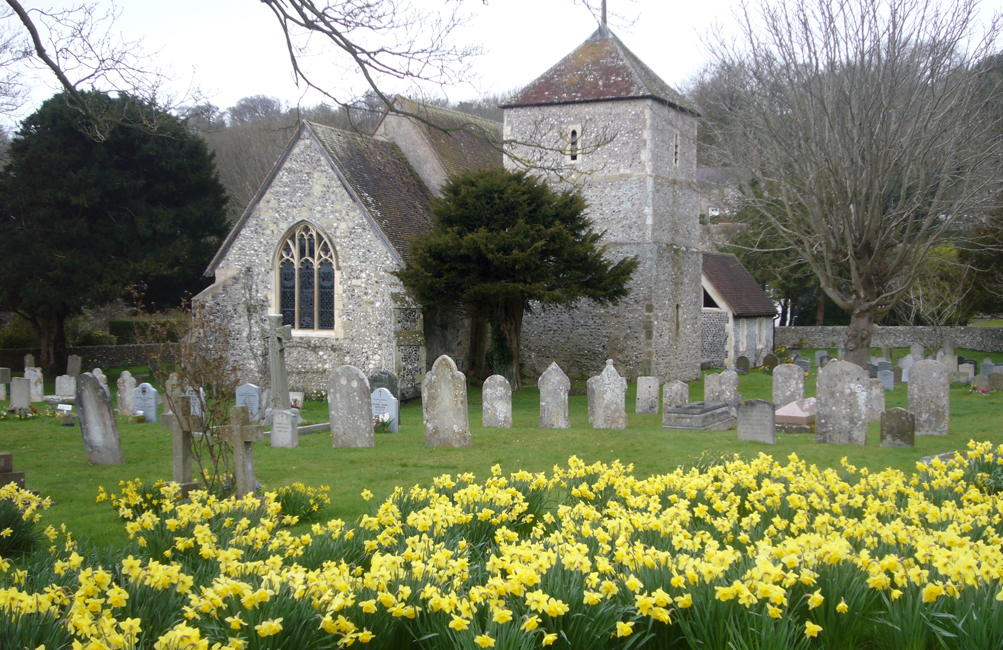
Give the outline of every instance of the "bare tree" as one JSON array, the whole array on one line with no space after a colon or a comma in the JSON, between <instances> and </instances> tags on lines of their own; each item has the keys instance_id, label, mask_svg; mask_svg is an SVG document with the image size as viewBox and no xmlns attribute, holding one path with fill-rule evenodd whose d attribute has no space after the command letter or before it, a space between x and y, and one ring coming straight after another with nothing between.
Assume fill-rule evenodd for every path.
<instances>
[{"instance_id":1,"label":"bare tree","mask_svg":"<svg viewBox=\"0 0 1003 650\"><path fill-rule=\"evenodd\" d=\"M942 7L933 0L766 0L740 9L741 38L737 43L719 42L713 46L714 63L734 79L737 100L726 124L715 138L724 160L757 186L744 197L810 265L825 292L852 317L846 340L847 359L865 364L874 325L907 294L934 248L946 239L964 215L980 211L992 179L999 173L1001 143L998 118L972 97L985 76L977 64L994 51L999 33L998 20L979 28L975 0L964 0Z\"/></svg>"}]
</instances>

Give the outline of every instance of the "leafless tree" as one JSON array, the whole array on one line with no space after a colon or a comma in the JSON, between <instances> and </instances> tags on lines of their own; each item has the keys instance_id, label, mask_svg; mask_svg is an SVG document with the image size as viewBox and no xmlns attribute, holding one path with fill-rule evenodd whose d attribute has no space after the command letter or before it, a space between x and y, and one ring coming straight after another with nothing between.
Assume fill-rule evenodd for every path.
<instances>
[{"instance_id":1,"label":"leafless tree","mask_svg":"<svg viewBox=\"0 0 1003 650\"><path fill-rule=\"evenodd\" d=\"M722 159L747 179L745 200L807 261L832 300L852 315L846 341L847 359L862 365L866 362L874 325L907 294L934 248L945 241L965 215L980 212L992 179L999 173L1001 145L998 118L972 97L984 80L978 63L996 50L999 33L998 20L979 27L976 0L962 0L943 7L930 0L763 0L740 9L741 38L734 42L719 41L712 46L715 64L734 80L735 104L721 132L714 135Z\"/></svg>"}]
</instances>

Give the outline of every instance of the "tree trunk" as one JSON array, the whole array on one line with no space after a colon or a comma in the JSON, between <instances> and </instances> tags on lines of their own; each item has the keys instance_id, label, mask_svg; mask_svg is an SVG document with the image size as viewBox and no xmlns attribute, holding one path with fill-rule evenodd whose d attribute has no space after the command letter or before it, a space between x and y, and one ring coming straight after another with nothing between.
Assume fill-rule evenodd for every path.
<instances>
[{"instance_id":1,"label":"tree trunk","mask_svg":"<svg viewBox=\"0 0 1003 650\"><path fill-rule=\"evenodd\" d=\"M825 309L826 295L823 290L819 290L817 298L816 321L816 326L824 326Z\"/></svg>"},{"instance_id":2,"label":"tree trunk","mask_svg":"<svg viewBox=\"0 0 1003 650\"><path fill-rule=\"evenodd\" d=\"M869 358L870 346L873 334L874 318L872 312L854 309L849 326L846 331L845 347L846 351L845 360L856 364L861 367L866 369Z\"/></svg>"},{"instance_id":3,"label":"tree trunk","mask_svg":"<svg viewBox=\"0 0 1003 650\"><path fill-rule=\"evenodd\" d=\"M513 391L521 390L520 344L521 340L521 328L525 305L525 300L505 300L495 307L495 324L501 332L511 355L512 362L510 379Z\"/></svg>"},{"instance_id":4,"label":"tree trunk","mask_svg":"<svg viewBox=\"0 0 1003 650\"><path fill-rule=\"evenodd\" d=\"M65 330L65 317L61 314L51 312L39 320L40 325L39 330L41 342L41 351L39 363L45 375L53 377L63 374L66 368L67 356L67 344Z\"/></svg>"}]
</instances>

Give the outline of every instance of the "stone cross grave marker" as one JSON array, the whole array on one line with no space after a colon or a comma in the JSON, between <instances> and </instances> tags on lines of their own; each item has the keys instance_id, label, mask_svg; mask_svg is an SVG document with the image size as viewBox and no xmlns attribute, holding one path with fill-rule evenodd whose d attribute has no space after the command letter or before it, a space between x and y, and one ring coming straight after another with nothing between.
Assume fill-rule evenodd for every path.
<instances>
[{"instance_id":1,"label":"stone cross grave marker","mask_svg":"<svg viewBox=\"0 0 1003 650\"><path fill-rule=\"evenodd\" d=\"M238 499L254 492L256 488L255 469L253 450L253 443L264 440L264 426L251 424L246 406L233 406L230 412L230 424L227 428L226 435L233 448L234 459L236 496Z\"/></svg>"},{"instance_id":2,"label":"stone cross grave marker","mask_svg":"<svg viewBox=\"0 0 1003 650\"><path fill-rule=\"evenodd\" d=\"M784 364L776 367L773 372L773 403L779 408L804 398L804 374L801 368L792 364Z\"/></svg>"},{"instance_id":3,"label":"stone cross grave marker","mask_svg":"<svg viewBox=\"0 0 1003 650\"><path fill-rule=\"evenodd\" d=\"M119 414L126 417L135 415L136 408L135 403L135 391L137 383L130 371L124 370L117 381L117 399Z\"/></svg>"},{"instance_id":4,"label":"stone cross grave marker","mask_svg":"<svg viewBox=\"0 0 1003 650\"><path fill-rule=\"evenodd\" d=\"M55 382L55 394L58 396L75 396L76 390L76 378L73 376L68 374L56 377Z\"/></svg>"},{"instance_id":5,"label":"stone cross grave marker","mask_svg":"<svg viewBox=\"0 0 1003 650\"><path fill-rule=\"evenodd\" d=\"M916 424L915 435L946 435L948 430L950 406L949 401L949 375L945 365L934 360L919 361L911 370L908 394L908 409L915 417Z\"/></svg>"},{"instance_id":6,"label":"stone cross grave marker","mask_svg":"<svg viewBox=\"0 0 1003 650\"><path fill-rule=\"evenodd\" d=\"M329 376L327 397L329 406L330 426L333 447L345 448L358 447L375 447L375 441L370 390L367 377L359 368L349 365L343 365L334 369Z\"/></svg>"},{"instance_id":7,"label":"stone cross grave marker","mask_svg":"<svg viewBox=\"0 0 1003 650\"><path fill-rule=\"evenodd\" d=\"M659 411L659 399L660 385L658 377L637 377L636 394L635 413L652 413L657 414Z\"/></svg>"},{"instance_id":8,"label":"stone cross grave marker","mask_svg":"<svg viewBox=\"0 0 1003 650\"><path fill-rule=\"evenodd\" d=\"M286 410L273 411L272 418L270 441L272 447L285 448L294 448L298 447L299 409L291 408Z\"/></svg>"},{"instance_id":9,"label":"stone cross grave marker","mask_svg":"<svg viewBox=\"0 0 1003 650\"><path fill-rule=\"evenodd\" d=\"M434 363L431 371L426 374L422 382L421 392L422 396L423 421L426 428L426 446L468 447L471 443L471 435L468 416L466 382L464 374L458 371L454 361L446 355L442 355Z\"/></svg>"},{"instance_id":10,"label":"stone cross grave marker","mask_svg":"<svg viewBox=\"0 0 1003 650\"><path fill-rule=\"evenodd\" d=\"M380 370L370 375L368 379L371 390L375 392L378 388L386 388L392 394L394 398L399 400L400 396L399 391L399 379L395 373L387 370Z\"/></svg>"},{"instance_id":11,"label":"stone cross grave marker","mask_svg":"<svg viewBox=\"0 0 1003 650\"><path fill-rule=\"evenodd\" d=\"M743 356L739 356L735 362L735 368L740 371L747 374L751 370L751 365L750 361L747 357Z\"/></svg>"},{"instance_id":12,"label":"stone cross grave marker","mask_svg":"<svg viewBox=\"0 0 1003 650\"><path fill-rule=\"evenodd\" d=\"M7 391L6 386L11 382L10 369L8 368L0 368L0 401L7 399Z\"/></svg>"},{"instance_id":13,"label":"stone cross grave marker","mask_svg":"<svg viewBox=\"0 0 1003 650\"><path fill-rule=\"evenodd\" d=\"M1003 391L1003 373L998 372L994 372L989 374L987 379L988 383L989 390L994 391Z\"/></svg>"},{"instance_id":14,"label":"stone cross grave marker","mask_svg":"<svg viewBox=\"0 0 1003 650\"><path fill-rule=\"evenodd\" d=\"M882 415L881 420L880 445L884 447L914 447L915 431L915 416L905 409L899 408L887 409Z\"/></svg>"},{"instance_id":15,"label":"stone cross grave marker","mask_svg":"<svg viewBox=\"0 0 1003 650\"><path fill-rule=\"evenodd\" d=\"M509 381L503 375L492 375L484 381L482 389L482 426L488 428L512 428L512 389Z\"/></svg>"},{"instance_id":16,"label":"stone cross grave marker","mask_svg":"<svg viewBox=\"0 0 1003 650\"><path fill-rule=\"evenodd\" d=\"M27 367L24 372L24 378L29 381L30 402L34 403L43 401L44 393L44 380L41 368L33 367Z\"/></svg>"},{"instance_id":17,"label":"stone cross grave marker","mask_svg":"<svg viewBox=\"0 0 1003 650\"><path fill-rule=\"evenodd\" d=\"M382 386L374 390L371 396L372 412L374 422L382 416L389 416L390 420L387 430L392 433L397 433L399 430L399 402L388 388Z\"/></svg>"},{"instance_id":18,"label":"stone cross grave marker","mask_svg":"<svg viewBox=\"0 0 1003 650\"><path fill-rule=\"evenodd\" d=\"M10 382L10 399L9 408L18 410L27 409L30 407L30 381L22 377L13 377Z\"/></svg>"},{"instance_id":19,"label":"stone cross grave marker","mask_svg":"<svg viewBox=\"0 0 1003 650\"><path fill-rule=\"evenodd\" d=\"M26 369L30 367L35 367L35 360L34 355L29 353L25 355L23 359L24 363L23 367Z\"/></svg>"},{"instance_id":20,"label":"stone cross grave marker","mask_svg":"<svg viewBox=\"0 0 1003 650\"><path fill-rule=\"evenodd\" d=\"M67 361L67 369L66 374L76 379L80 375L82 367L82 358L78 355L69 355Z\"/></svg>"},{"instance_id":21,"label":"stone cross grave marker","mask_svg":"<svg viewBox=\"0 0 1003 650\"><path fill-rule=\"evenodd\" d=\"M894 372L891 370L879 370L876 379L881 381L886 391L894 391Z\"/></svg>"},{"instance_id":22,"label":"stone cross grave marker","mask_svg":"<svg viewBox=\"0 0 1003 650\"><path fill-rule=\"evenodd\" d=\"M779 360L777 356L772 353L768 353L764 358L763 365L767 370L771 371L779 365Z\"/></svg>"},{"instance_id":23,"label":"stone cross grave marker","mask_svg":"<svg viewBox=\"0 0 1003 650\"><path fill-rule=\"evenodd\" d=\"M179 485L183 496L187 496L188 492L196 487L197 483L192 480L192 444L193 432L201 428L201 419L192 413L192 399L187 396L179 396L174 404L174 411L163 415L163 426L172 430L172 480ZM234 454L236 461L236 450Z\"/></svg>"},{"instance_id":24,"label":"stone cross grave marker","mask_svg":"<svg viewBox=\"0 0 1003 650\"><path fill-rule=\"evenodd\" d=\"M147 422L156 423L158 419L159 393L151 384L143 382L134 391L134 405L137 414L142 413Z\"/></svg>"},{"instance_id":25,"label":"stone cross grave marker","mask_svg":"<svg viewBox=\"0 0 1003 650\"><path fill-rule=\"evenodd\" d=\"M292 327L288 325L282 326L282 315L270 314L265 316L266 323L262 328L262 335L266 340L268 350L271 384L271 399L270 410L284 410L290 408L288 379L285 361L285 342L292 338Z\"/></svg>"},{"instance_id":26,"label":"stone cross grave marker","mask_svg":"<svg viewBox=\"0 0 1003 650\"><path fill-rule=\"evenodd\" d=\"M689 385L679 380L674 380L664 384L663 395L663 410L674 407L681 406L689 403Z\"/></svg>"},{"instance_id":27,"label":"stone cross grave marker","mask_svg":"<svg viewBox=\"0 0 1003 650\"><path fill-rule=\"evenodd\" d=\"M249 416L252 422L256 422L261 420L263 416L262 401L262 391L260 387L250 383L246 383L237 387L235 392L236 406L245 406L248 408Z\"/></svg>"},{"instance_id":28,"label":"stone cross grave marker","mask_svg":"<svg viewBox=\"0 0 1003 650\"><path fill-rule=\"evenodd\" d=\"M107 379L101 368L96 367L90 372L103 386L107 387Z\"/></svg>"},{"instance_id":29,"label":"stone cross grave marker","mask_svg":"<svg viewBox=\"0 0 1003 650\"><path fill-rule=\"evenodd\" d=\"M177 373L170 373L168 379L164 382L165 410L163 414L165 416L171 413L174 405L180 401L184 395L181 385L180 379L178 377ZM167 420L162 420L162 428L171 428Z\"/></svg>"},{"instance_id":30,"label":"stone cross grave marker","mask_svg":"<svg viewBox=\"0 0 1003 650\"><path fill-rule=\"evenodd\" d=\"M855 364L844 361L833 361L820 371L817 382L816 443L824 444L866 444L868 417L868 392L869 384L866 371Z\"/></svg>"},{"instance_id":31,"label":"stone cross grave marker","mask_svg":"<svg viewBox=\"0 0 1003 650\"><path fill-rule=\"evenodd\" d=\"M868 422L880 422L881 418L881 414L885 411L885 385L880 378L868 379Z\"/></svg>"},{"instance_id":32,"label":"stone cross grave marker","mask_svg":"<svg viewBox=\"0 0 1003 650\"><path fill-rule=\"evenodd\" d=\"M538 422L538 428L570 428L568 412L568 393L570 389L570 380L555 361L545 371L538 380L538 386L540 394L540 414Z\"/></svg>"},{"instance_id":33,"label":"stone cross grave marker","mask_svg":"<svg viewBox=\"0 0 1003 650\"><path fill-rule=\"evenodd\" d=\"M737 436L739 441L749 441L770 444L776 444L775 410L773 403L760 399L750 399L742 402L737 408Z\"/></svg>"},{"instance_id":34,"label":"stone cross grave marker","mask_svg":"<svg viewBox=\"0 0 1003 650\"><path fill-rule=\"evenodd\" d=\"M594 378L594 419L591 426L596 429L625 429L627 425L627 418L625 410L625 394L627 386L626 380L617 373L612 360L607 360L605 368L601 374Z\"/></svg>"},{"instance_id":35,"label":"stone cross grave marker","mask_svg":"<svg viewBox=\"0 0 1003 650\"><path fill-rule=\"evenodd\" d=\"M112 408L111 400L106 390L91 373L83 373L78 380L76 388L75 405L79 416L83 441L88 462L97 465L119 465L125 462L121 446L117 424Z\"/></svg>"}]
</instances>

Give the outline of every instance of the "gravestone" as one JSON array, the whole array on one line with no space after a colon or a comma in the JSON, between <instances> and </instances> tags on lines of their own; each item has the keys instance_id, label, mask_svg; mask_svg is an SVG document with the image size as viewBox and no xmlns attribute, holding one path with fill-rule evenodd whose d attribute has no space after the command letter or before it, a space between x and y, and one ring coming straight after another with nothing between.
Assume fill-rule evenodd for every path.
<instances>
[{"instance_id":1,"label":"gravestone","mask_svg":"<svg viewBox=\"0 0 1003 650\"><path fill-rule=\"evenodd\" d=\"M247 406L249 417L252 422L258 422L263 418L262 391L260 387L250 383L246 383L237 387L235 392L236 406Z\"/></svg>"},{"instance_id":2,"label":"gravestone","mask_svg":"<svg viewBox=\"0 0 1003 650\"><path fill-rule=\"evenodd\" d=\"M844 361L833 361L819 372L817 383L816 442L824 444L853 444L864 445L866 440L868 417L868 392L869 384L866 371L855 364Z\"/></svg>"},{"instance_id":3,"label":"gravestone","mask_svg":"<svg viewBox=\"0 0 1003 650\"><path fill-rule=\"evenodd\" d=\"M810 373L811 367L811 363L809 359L802 357L798 359L793 363L801 368L804 373Z\"/></svg>"},{"instance_id":4,"label":"gravestone","mask_svg":"<svg viewBox=\"0 0 1003 650\"><path fill-rule=\"evenodd\" d=\"M868 392L868 404L867 409L869 422L880 422L881 418L881 414L885 411L885 385L881 379L869 379Z\"/></svg>"},{"instance_id":5,"label":"gravestone","mask_svg":"<svg viewBox=\"0 0 1003 650\"><path fill-rule=\"evenodd\" d=\"M911 353L901 357L897 360L897 364L904 369L908 368L915 364L916 359Z\"/></svg>"},{"instance_id":6,"label":"gravestone","mask_svg":"<svg viewBox=\"0 0 1003 650\"><path fill-rule=\"evenodd\" d=\"M552 363L540 377L537 383L540 395L540 415L538 421L538 428L555 428L559 429L570 428L568 413L568 393L570 389L570 380L556 362Z\"/></svg>"},{"instance_id":7,"label":"gravestone","mask_svg":"<svg viewBox=\"0 0 1003 650\"><path fill-rule=\"evenodd\" d=\"M82 368L82 358L78 355L69 355L67 361L67 369L66 374L76 379L80 375Z\"/></svg>"},{"instance_id":8,"label":"gravestone","mask_svg":"<svg viewBox=\"0 0 1003 650\"><path fill-rule=\"evenodd\" d=\"M332 371L329 378L327 399L329 404L330 426L333 447L345 448L358 447L375 447L375 439L372 414L371 393L366 375L358 368L350 365L342 365Z\"/></svg>"},{"instance_id":9,"label":"gravestone","mask_svg":"<svg viewBox=\"0 0 1003 650\"><path fill-rule=\"evenodd\" d=\"M751 370L751 364L748 358L744 356L740 356L736 359L735 366L736 370L738 370L746 374Z\"/></svg>"},{"instance_id":10,"label":"gravestone","mask_svg":"<svg viewBox=\"0 0 1003 650\"><path fill-rule=\"evenodd\" d=\"M776 410L775 415L775 422L777 430L786 433L812 433L816 420L817 400L813 397L795 401Z\"/></svg>"},{"instance_id":11,"label":"gravestone","mask_svg":"<svg viewBox=\"0 0 1003 650\"><path fill-rule=\"evenodd\" d=\"M979 374L984 375L988 375L992 373L995 369L995 364L991 361L985 361L980 365ZM25 372L27 374L27 368Z\"/></svg>"},{"instance_id":12,"label":"gravestone","mask_svg":"<svg viewBox=\"0 0 1003 650\"><path fill-rule=\"evenodd\" d=\"M738 372L728 369L720 373L720 401L723 401L735 407L743 401L742 395L738 392L739 380Z\"/></svg>"},{"instance_id":13,"label":"gravestone","mask_svg":"<svg viewBox=\"0 0 1003 650\"><path fill-rule=\"evenodd\" d=\"M183 396L190 399L191 413L192 416L201 420L205 418L205 412L206 402L204 389L200 387L197 391L191 387L185 389Z\"/></svg>"},{"instance_id":14,"label":"gravestone","mask_svg":"<svg viewBox=\"0 0 1003 650\"><path fill-rule=\"evenodd\" d=\"M1003 373L997 372L993 372L988 375L988 386L989 390L994 391L1003 391Z\"/></svg>"},{"instance_id":15,"label":"gravestone","mask_svg":"<svg viewBox=\"0 0 1003 650\"><path fill-rule=\"evenodd\" d=\"M914 361L924 360L925 348L922 344L914 343L910 347L910 353Z\"/></svg>"},{"instance_id":16,"label":"gravestone","mask_svg":"<svg viewBox=\"0 0 1003 650\"><path fill-rule=\"evenodd\" d=\"M820 367L821 363L821 358L824 356L828 356L827 350L822 349L816 351L814 356L815 360L815 365Z\"/></svg>"},{"instance_id":17,"label":"gravestone","mask_svg":"<svg viewBox=\"0 0 1003 650\"><path fill-rule=\"evenodd\" d=\"M892 371L893 375L893 383L902 383L903 371L901 367L895 366Z\"/></svg>"},{"instance_id":18,"label":"gravestone","mask_svg":"<svg viewBox=\"0 0 1003 650\"><path fill-rule=\"evenodd\" d=\"M593 378L594 382L594 405L592 426L596 429L625 429L627 425L627 418L625 410L625 394L627 386L626 380L617 373L612 360L607 360L605 368L601 374Z\"/></svg>"},{"instance_id":19,"label":"gravestone","mask_svg":"<svg viewBox=\"0 0 1003 650\"><path fill-rule=\"evenodd\" d=\"M4 368L0 367L0 401L7 400L7 391L6 386L10 383L11 377L9 368Z\"/></svg>"},{"instance_id":20,"label":"gravestone","mask_svg":"<svg viewBox=\"0 0 1003 650\"><path fill-rule=\"evenodd\" d=\"M769 444L776 444L775 411L773 403L760 399L750 399L742 402L737 409L737 436L739 441L763 442Z\"/></svg>"},{"instance_id":21,"label":"gravestone","mask_svg":"<svg viewBox=\"0 0 1003 650\"><path fill-rule=\"evenodd\" d=\"M253 444L264 439L264 426L251 424L246 406L235 406L231 408L230 423L225 434L233 448L235 476L235 495L238 499L255 492L256 488L255 469L253 451Z\"/></svg>"},{"instance_id":22,"label":"gravestone","mask_svg":"<svg viewBox=\"0 0 1003 650\"><path fill-rule=\"evenodd\" d=\"M659 398L660 386L658 377L638 377L636 386L637 390L636 394L635 413L652 413L657 414L659 411Z\"/></svg>"},{"instance_id":23,"label":"gravestone","mask_svg":"<svg viewBox=\"0 0 1003 650\"><path fill-rule=\"evenodd\" d=\"M137 414L142 413L147 422L154 423L158 422L159 392L151 385L145 382L137 386L134 392L134 404Z\"/></svg>"},{"instance_id":24,"label":"gravestone","mask_svg":"<svg viewBox=\"0 0 1003 650\"><path fill-rule=\"evenodd\" d=\"M30 384L29 380L22 377L13 377L10 382L10 397L9 408L17 410L29 409L30 405Z\"/></svg>"},{"instance_id":25,"label":"gravestone","mask_svg":"<svg viewBox=\"0 0 1003 650\"><path fill-rule=\"evenodd\" d=\"M107 387L107 379L101 368L95 368L90 372L103 386Z\"/></svg>"},{"instance_id":26,"label":"gravestone","mask_svg":"<svg viewBox=\"0 0 1003 650\"><path fill-rule=\"evenodd\" d=\"M881 360L876 364L878 372L887 371L892 371L893 364L889 361Z\"/></svg>"},{"instance_id":27,"label":"gravestone","mask_svg":"<svg viewBox=\"0 0 1003 650\"><path fill-rule=\"evenodd\" d=\"M380 388L385 388L391 393L394 398L399 400L400 396L399 391L399 379L395 373L385 370L380 370L370 375L368 379L370 388L373 392Z\"/></svg>"},{"instance_id":28,"label":"gravestone","mask_svg":"<svg viewBox=\"0 0 1003 650\"><path fill-rule=\"evenodd\" d=\"M881 417L881 423L880 446L885 447L914 447L915 429L915 416L904 408L893 408L885 411Z\"/></svg>"},{"instance_id":29,"label":"gravestone","mask_svg":"<svg viewBox=\"0 0 1003 650\"><path fill-rule=\"evenodd\" d=\"M946 355L955 355L955 346L954 341L950 337L946 337L942 343L941 348Z\"/></svg>"},{"instance_id":30,"label":"gravestone","mask_svg":"<svg viewBox=\"0 0 1003 650\"><path fill-rule=\"evenodd\" d=\"M22 490L25 489L25 472L14 472L13 454L8 452L0 452L0 487L13 483Z\"/></svg>"},{"instance_id":31,"label":"gravestone","mask_svg":"<svg viewBox=\"0 0 1003 650\"><path fill-rule=\"evenodd\" d=\"M134 398L137 383L135 379L128 370L124 370L121 374L117 382L117 401L119 414L126 417L135 415L136 408Z\"/></svg>"},{"instance_id":32,"label":"gravestone","mask_svg":"<svg viewBox=\"0 0 1003 650\"><path fill-rule=\"evenodd\" d=\"M202 427L200 420L192 414L192 399L187 396L178 396L174 404L174 412L163 414L163 426L172 430L172 479L180 487L182 495L186 496L189 491L198 486L192 479L192 444L193 432ZM234 460L237 456L237 450L234 448Z\"/></svg>"},{"instance_id":33,"label":"gravestone","mask_svg":"<svg viewBox=\"0 0 1003 650\"><path fill-rule=\"evenodd\" d=\"M503 376L498 374L488 377L484 382L482 388L482 426L488 428L512 428L512 390L510 382Z\"/></svg>"},{"instance_id":34,"label":"gravestone","mask_svg":"<svg viewBox=\"0 0 1003 650\"><path fill-rule=\"evenodd\" d=\"M587 388L586 392L588 409L588 420L590 425L593 425L595 421L595 412L597 406L595 392L595 385L598 380L598 376L593 376L588 379L586 383Z\"/></svg>"},{"instance_id":35,"label":"gravestone","mask_svg":"<svg viewBox=\"0 0 1003 650\"><path fill-rule=\"evenodd\" d=\"M763 366L767 368L767 370L771 371L779 365L779 359L775 354L771 353L764 356Z\"/></svg>"},{"instance_id":36,"label":"gravestone","mask_svg":"<svg viewBox=\"0 0 1003 650\"><path fill-rule=\"evenodd\" d=\"M268 410L285 410L290 408L288 380L284 351L286 342L292 338L292 329L290 325L282 325L283 318L281 314L269 314L264 317L265 323L260 330L265 339L268 352L270 375L270 393L271 399Z\"/></svg>"},{"instance_id":37,"label":"gravestone","mask_svg":"<svg viewBox=\"0 0 1003 650\"><path fill-rule=\"evenodd\" d=\"M941 352L938 356L938 360L942 362L948 369L949 373L954 373L958 372L958 357L952 353L950 354Z\"/></svg>"},{"instance_id":38,"label":"gravestone","mask_svg":"<svg viewBox=\"0 0 1003 650\"><path fill-rule=\"evenodd\" d=\"M773 373L773 402L778 408L804 398L804 374L800 367L792 364L785 364L776 367Z\"/></svg>"},{"instance_id":39,"label":"gravestone","mask_svg":"<svg viewBox=\"0 0 1003 650\"><path fill-rule=\"evenodd\" d=\"M117 424L112 408L111 399L96 377L90 373L83 373L78 380L76 388L75 404L79 417L83 441L88 462L97 465L119 465L125 462L121 447Z\"/></svg>"},{"instance_id":40,"label":"gravestone","mask_svg":"<svg viewBox=\"0 0 1003 650\"><path fill-rule=\"evenodd\" d=\"M663 430L728 430L736 423L733 406L722 402L708 402L704 401L673 407L663 410Z\"/></svg>"},{"instance_id":41,"label":"gravestone","mask_svg":"<svg viewBox=\"0 0 1003 650\"><path fill-rule=\"evenodd\" d=\"M989 380L987 375L977 375L972 378L970 383L972 388L978 390L989 390Z\"/></svg>"},{"instance_id":42,"label":"gravestone","mask_svg":"<svg viewBox=\"0 0 1003 650\"><path fill-rule=\"evenodd\" d=\"M30 401L33 403L43 401L44 391L44 380L41 368L29 367L24 370L24 376L29 382Z\"/></svg>"},{"instance_id":43,"label":"gravestone","mask_svg":"<svg viewBox=\"0 0 1003 650\"><path fill-rule=\"evenodd\" d=\"M299 435L298 426L300 417L299 410L294 408L283 410L277 410L272 412L272 419L270 439L270 446L280 448L294 448L298 447L298 439Z\"/></svg>"},{"instance_id":44,"label":"gravestone","mask_svg":"<svg viewBox=\"0 0 1003 650\"><path fill-rule=\"evenodd\" d=\"M876 379L877 377L878 368L876 364L872 363L867 363L866 370L869 378Z\"/></svg>"},{"instance_id":45,"label":"gravestone","mask_svg":"<svg viewBox=\"0 0 1003 650\"><path fill-rule=\"evenodd\" d=\"M824 367L831 359L831 357L827 355L822 355L819 359L817 364L819 368Z\"/></svg>"},{"instance_id":46,"label":"gravestone","mask_svg":"<svg viewBox=\"0 0 1003 650\"><path fill-rule=\"evenodd\" d=\"M916 435L946 435L948 431L950 404L949 406L949 377L946 366L934 360L924 360L917 363L911 370L908 394L908 409L915 417L916 424L915 431Z\"/></svg>"},{"instance_id":47,"label":"gravestone","mask_svg":"<svg viewBox=\"0 0 1003 650\"><path fill-rule=\"evenodd\" d=\"M708 374L704 376L704 401L709 402L720 402L721 386L721 378L720 374Z\"/></svg>"},{"instance_id":48,"label":"gravestone","mask_svg":"<svg viewBox=\"0 0 1003 650\"><path fill-rule=\"evenodd\" d=\"M468 447L472 443L468 417L466 382L464 374L458 371L454 362L448 355L441 355L434 363L431 371L426 374L422 382L422 399L423 419L426 429L426 446Z\"/></svg>"},{"instance_id":49,"label":"gravestone","mask_svg":"<svg viewBox=\"0 0 1003 650\"><path fill-rule=\"evenodd\" d=\"M61 415L61 426L67 427L71 427L75 426L75 420L76 416L72 410L72 405L66 404L58 404L57 408Z\"/></svg>"},{"instance_id":50,"label":"gravestone","mask_svg":"<svg viewBox=\"0 0 1003 650\"><path fill-rule=\"evenodd\" d=\"M892 347L889 345L884 345L881 347L882 353L882 358L886 360L891 361L893 355L892 352Z\"/></svg>"},{"instance_id":51,"label":"gravestone","mask_svg":"<svg viewBox=\"0 0 1003 650\"><path fill-rule=\"evenodd\" d=\"M688 384L679 380L674 380L665 384L663 392L663 410L673 407L685 405L689 403L689 388Z\"/></svg>"},{"instance_id":52,"label":"gravestone","mask_svg":"<svg viewBox=\"0 0 1003 650\"><path fill-rule=\"evenodd\" d=\"M388 388L384 387L380 387L373 391L371 398L372 410L374 422L382 416L390 416L387 432L396 433L399 431L399 402Z\"/></svg>"},{"instance_id":53,"label":"gravestone","mask_svg":"<svg viewBox=\"0 0 1003 650\"><path fill-rule=\"evenodd\" d=\"M890 391L894 391L894 372L891 370L879 370L876 379L882 382L885 390Z\"/></svg>"},{"instance_id":54,"label":"gravestone","mask_svg":"<svg viewBox=\"0 0 1003 650\"><path fill-rule=\"evenodd\" d=\"M845 344L840 344L837 349L837 360L844 360L846 355Z\"/></svg>"},{"instance_id":55,"label":"gravestone","mask_svg":"<svg viewBox=\"0 0 1003 650\"><path fill-rule=\"evenodd\" d=\"M75 396L76 390L76 378L73 376L68 374L56 377L55 384L55 395L60 396Z\"/></svg>"},{"instance_id":56,"label":"gravestone","mask_svg":"<svg viewBox=\"0 0 1003 650\"><path fill-rule=\"evenodd\" d=\"M25 355L23 359L23 364L24 370L31 367L35 367L35 359L33 354L29 354Z\"/></svg>"}]
</instances>

